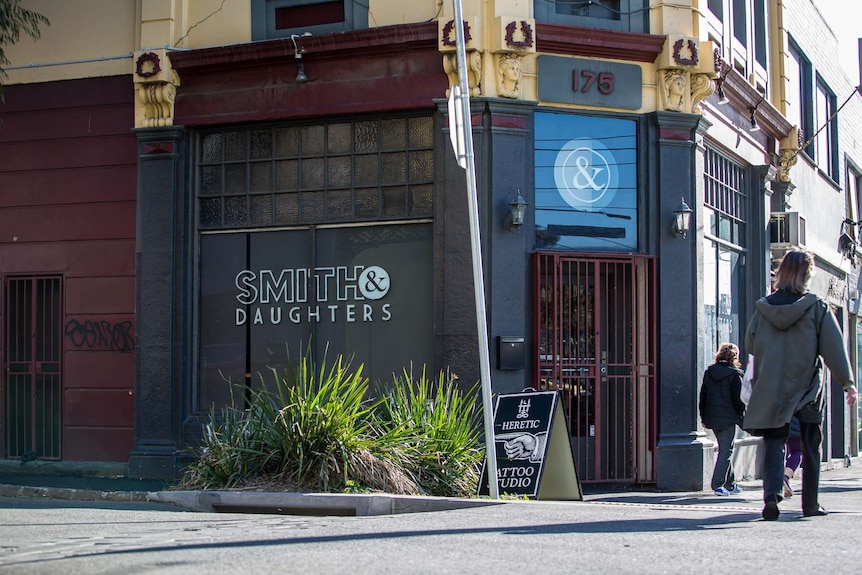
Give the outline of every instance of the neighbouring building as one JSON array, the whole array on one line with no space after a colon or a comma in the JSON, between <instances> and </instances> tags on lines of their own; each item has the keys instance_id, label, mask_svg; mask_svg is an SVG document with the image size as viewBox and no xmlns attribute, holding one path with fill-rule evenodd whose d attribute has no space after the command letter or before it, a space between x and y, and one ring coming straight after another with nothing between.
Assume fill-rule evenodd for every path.
<instances>
[{"instance_id":1,"label":"neighbouring building","mask_svg":"<svg viewBox=\"0 0 862 575\"><path fill-rule=\"evenodd\" d=\"M133 477L175 478L211 409L231 401L230 384L252 386L301 350L353 356L371 378L384 381L405 368L451 369L468 385L480 378L466 179L450 144L447 95L458 80L454 7L449 1L253 0L86 0L65 4L28 0L22 4L51 19L40 40L11 46L5 104L0 105L0 257L3 366L0 457L17 458L32 450L39 458L124 462ZM859 96L832 116L852 87L820 36L833 39L811 0L782 3L684 0L652 7L644 0L585 2L463 1L493 391L507 394L527 387L561 390L581 482L657 485L661 489L702 489L712 472L714 443L697 418L700 377L720 341L741 341L754 301L767 292L770 270L787 246L802 243L816 252L819 264L816 291L829 299L847 334L848 348L857 364L860 155L853 135L860 120ZM828 412L826 460L858 455L858 418L835 391ZM758 439L740 433L739 468L756 474ZM523 223L512 222L511 208L522 197L527 205Z\"/></svg>"}]
</instances>

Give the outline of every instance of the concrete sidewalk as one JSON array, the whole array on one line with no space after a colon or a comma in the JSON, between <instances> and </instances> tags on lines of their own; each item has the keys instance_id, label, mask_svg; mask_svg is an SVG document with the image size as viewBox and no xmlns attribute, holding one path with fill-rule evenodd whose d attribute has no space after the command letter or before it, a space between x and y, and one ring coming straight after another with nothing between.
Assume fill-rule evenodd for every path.
<instances>
[{"instance_id":1,"label":"concrete sidewalk","mask_svg":"<svg viewBox=\"0 0 862 575\"><path fill-rule=\"evenodd\" d=\"M238 512L295 515L364 516L439 511L503 504L508 500L409 496L386 494L342 494L273 492L230 490L220 491L186 491L172 489L164 482L138 480L125 477L123 465L68 464L45 462L27 468L14 461L0 462L0 496L24 498L46 498L89 501L146 502L169 504L182 510L208 512ZM728 497L717 497L710 491L688 492L669 492L641 489L617 489L605 487L584 486L584 503L605 505L621 505L700 510L724 509L728 511L760 513L762 506L762 483L758 480L740 482L744 492ZM830 511L862 513L862 461L856 457L848 468L838 461L821 473L820 503ZM801 512L800 480L796 479L791 482L797 494L781 503L782 512Z\"/></svg>"}]
</instances>

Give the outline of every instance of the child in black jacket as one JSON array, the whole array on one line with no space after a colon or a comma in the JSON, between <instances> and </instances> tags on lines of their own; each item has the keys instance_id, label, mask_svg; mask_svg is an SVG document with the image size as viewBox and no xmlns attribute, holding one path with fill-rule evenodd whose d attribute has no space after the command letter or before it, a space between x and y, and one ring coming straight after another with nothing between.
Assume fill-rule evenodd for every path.
<instances>
[{"instance_id":1,"label":"child in black jacket","mask_svg":"<svg viewBox=\"0 0 862 575\"><path fill-rule=\"evenodd\" d=\"M745 405L740 398L743 372L740 368L739 349L734 343L723 343L715 355L714 363L707 368L704 374L700 394L699 411L704 426L714 432L718 445L718 452L710 486L716 495L727 496L741 492L741 487L736 483L732 464L733 446L737 425L741 425L745 410Z\"/></svg>"}]
</instances>

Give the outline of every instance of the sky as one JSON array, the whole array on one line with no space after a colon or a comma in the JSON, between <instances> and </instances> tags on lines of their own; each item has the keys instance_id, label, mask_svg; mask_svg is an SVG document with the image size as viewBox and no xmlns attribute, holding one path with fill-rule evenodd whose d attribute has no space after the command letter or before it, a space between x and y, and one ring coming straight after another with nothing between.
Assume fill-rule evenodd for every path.
<instances>
[{"instance_id":1,"label":"sky","mask_svg":"<svg viewBox=\"0 0 862 575\"><path fill-rule=\"evenodd\" d=\"M815 4L837 36L839 43L839 60L849 79L855 84L859 83L860 74L858 60L858 38L862 36L862 28L859 17L858 7L853 7L858 0L813 0Z\"/></svg>"}]
</instances>

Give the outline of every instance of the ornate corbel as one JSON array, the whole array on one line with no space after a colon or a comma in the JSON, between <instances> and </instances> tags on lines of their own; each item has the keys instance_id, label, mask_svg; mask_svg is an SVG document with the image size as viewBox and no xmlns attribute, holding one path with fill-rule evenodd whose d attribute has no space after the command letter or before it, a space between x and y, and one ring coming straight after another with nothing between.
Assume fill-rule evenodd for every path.
<instances>
[{"instance_id":1,"label":"ornate corbel","mask_svg":"<svg viewBox=\"0 0 862 575\"><path fill-rule=\"evenodd\" d=\"M466 53L467 67L467 75L469 90L471 96L481 96L482 53L478 51L470 51ZM457 63L457 56L455 52L451 52L443 54L443 67L448 77L450 87L459 83L459 79ZM450 89L447 89L446 96L448 97Z\"/></svg>"},{"instance_id":2,"label":"ornate corbel","mask_svg":"<svg viewBox=\"0 0 862 575\"><path fill-rule=\"evenodd\" d=\"M678 35L670 35L658 60L659 66L658 89L661 109L689 113L702 114L700 103L715 91L714 79L716 75L713 56L715 49L714 42L700 42L697 38Z\"/></svg>"},{"instance_id":3,"label":"ornate corbel","mask_svg":"<svg viewBox=\"0 0 862 575\"><path fill-rule=\"evenodd\" d=\"M438 50L443 53L443 68L447 75L450 87L459 83L459 78L457 65L456 46L457 33L453 19L447 20L440 19L438 23ZM482 76L482 52L477 50L472 30L469 19L465 17L463 21L463 30L467 64L467 76L470 96L479 96L482 92L481 80ZM445 92L448 98L450 89Z\"/></svg>"},{"instance_id":4,"label":"ornate corbel","mask_svg":"<svg viewBox=\"0 0 862 575\"><path fill-rule=\"evenodd\" d=\"M698 73L691 75L691 99L692 105L691 112L697 114L702 114L702 110L700 106L700 102L712 95L716 88L712 78L709 74Z\"/></svg>"},{"instance_id":5,"label":"ornate corbel","mask_svg":"<svg viewBox=\"0 0 862 575\"><path fill-rule=\"evenodd\" d=\"M136 97L135 104L135 127L140 128L161 127L173 125L176 89L180 84L179 76L171 66L169 57L165 49L136 52L134 63L134 81Z\"/></svg>"},{"instance_id":6,"label":"ornate corbel","mask_svg":"<svg viewBox=\"0 0 862 575\"><path fill-rule=\"evenodd\" d=\"M790 131L787 136L780 140L779 150L777 162L777 180L781 182L791 182L790 170L797 162L800 150L802 135L801 130L795 125Z\"/></svg>"}]
</instances>

